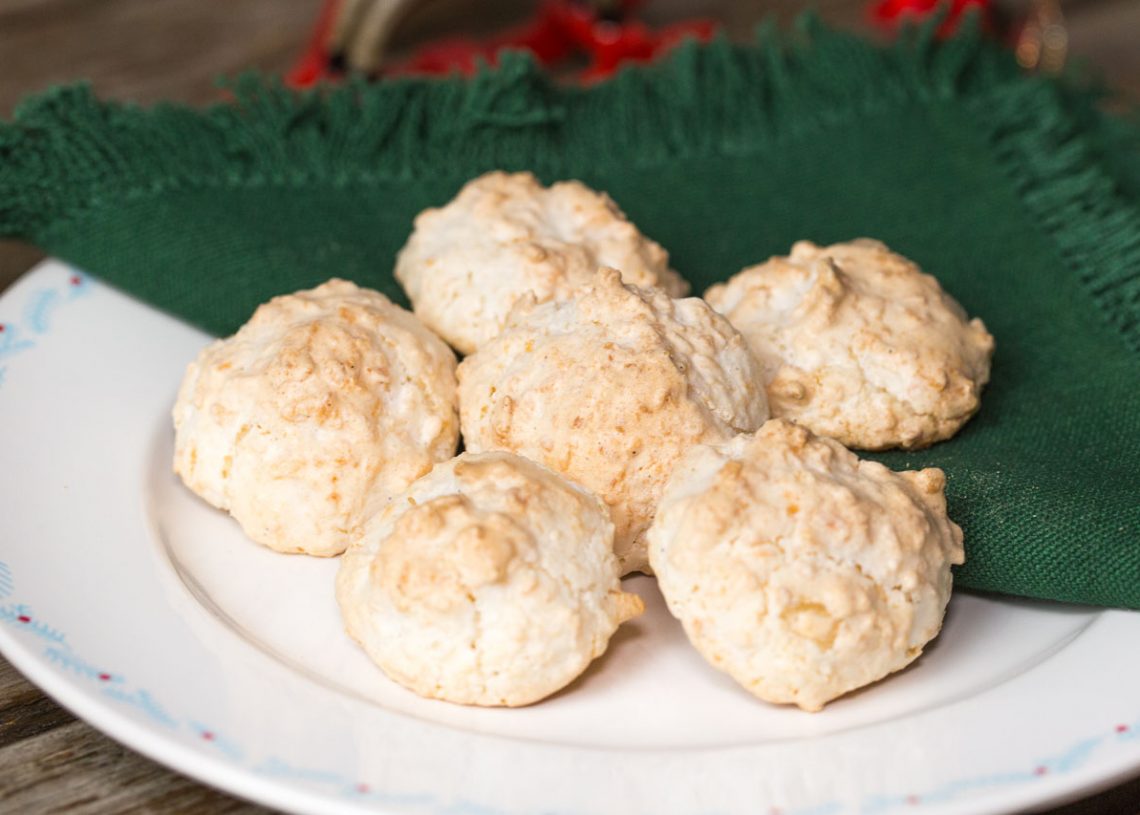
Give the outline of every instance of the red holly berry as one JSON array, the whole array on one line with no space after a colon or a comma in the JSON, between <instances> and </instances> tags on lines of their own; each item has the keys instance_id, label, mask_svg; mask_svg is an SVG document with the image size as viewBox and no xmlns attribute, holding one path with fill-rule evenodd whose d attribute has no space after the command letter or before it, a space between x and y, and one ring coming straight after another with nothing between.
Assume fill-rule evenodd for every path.
<instances>
[{"instance_id":1,"label":"red holly berry","mask_svg":"<svg viewBox=\"0 0 1140 815\"><path fill-rule=\"evenodd\" d=\"M943 0L877 0L870 9L872 17L883 26L893 28L904 21L917 21L925 19L943 8ZM981 13L983 22L988 28L991 22L992 8L991 0L951 0L948 12L938 28L937 35L942 38L951 35L966 12L971 9L976 9Z\"/></svg>"}]
</instances>

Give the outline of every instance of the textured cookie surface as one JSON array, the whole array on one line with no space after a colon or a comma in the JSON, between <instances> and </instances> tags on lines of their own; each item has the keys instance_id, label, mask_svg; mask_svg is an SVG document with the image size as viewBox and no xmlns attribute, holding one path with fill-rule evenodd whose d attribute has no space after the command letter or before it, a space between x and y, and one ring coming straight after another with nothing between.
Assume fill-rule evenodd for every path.
<instances>
[{"instance_id":1,"label":"textured cookie surface","mask_svg":"<svg viewBox=\"0 0 1140 815\"><path fill-rule=\"evenodd\" d=\"M699 298L673 299L661 292L624 285L615 270L601 270L593 282L564 300L535 305L532 300L520 302L505 330L459 366L461 426L467 450L508 450L541 462L597 493L610 508L616 529L615 548L624 573L647 567L643 536L653 516L663 486L679 456L694 443L727 439L737 432L757 429L768 416L758 365L741 336Z\"/></svg>"},{"instance_id":2,"label":"textured cookie surface","mask_svg":"<svg viewBox=\"0 0 1140 815\"><path fill-rule=\"evenodd\" d=\"M454 454L458 439L454 353L414 317L379 294L335 278L312 290L276 298L261 307L235 335L209 345L187 369L173 412L175 439L174 468L189 488L218 508L229 511L251 538L276 550L328 556L341 553L366 501L390 496Z\"/></svg>"},{"instance_id":3,"label":"textured cookie surface","mask_svg":"<svg viewBox=\"0 0 1140 815\"><path fill-rule=\"evenodd\" d=\"M707 290L706 300L744 334L764 368L770 410L775 417L786 417L848 446L865 449L918 448L950 437L979 409L981 387L988 381L994 342L980 319L968 320L963 310L930 275L877 241L863 239L822 248L809 242L796 243L788 257L775 257Z\"/></svg>"},{"instance_id":4,"label":"textured cookie surface","mask_svg":"<svg viewBox=\"0 0 1140 815\"><path fill-rule=\"evenodd\" d=\"M426 210L417 217L413 234L398 256L395 275L404 287L418 317L465 355L501 331L511 307L529 291L539 302L560 298L589 280L601 265L620 269L626 282L641 286L658 285L675 297L687 293L688 286L668 265L668 255L658 244L642 235L609 197L575 181L563 181L546 188L530 173L491 172L468 183L451 202L440 208Z\"/></svg>"},{"instance_id":5,"label":"textured cookie surface","mask_svg":"<svg viewBox=\"0 0 1140 815\"><path fill-rule=\"evenodd\" d=\"M676 468L648 535L650 560L671 612L682 621L688 637L709 663L727 673L760 699L816 711L829 701L907 666L939 631L951 590L950 565L964 562L961 529L947 518L942 471L935 469L895 473L875 462L862 461L833 440L821 438L785 420L772 419L755 434L744 434L726 443L693 447Z\"/></svg>"},{"instance_id":6,"label":"textured cookie surface","mask_svg":"<svg viewBox=\"0 0 1140 815\"><path fill-rule=\"evenodd\" d=\"M594 495L534 462L507 453L463 454L425 475L368 521L342 560L335 588L347 631L391 678L423 696L467 704L516 706L532 703L565 687L605 650L611 635L623 621L643 611L640 597L622 592L612 546L613 527L606 508Z\"/></svg>"}]
</instances>

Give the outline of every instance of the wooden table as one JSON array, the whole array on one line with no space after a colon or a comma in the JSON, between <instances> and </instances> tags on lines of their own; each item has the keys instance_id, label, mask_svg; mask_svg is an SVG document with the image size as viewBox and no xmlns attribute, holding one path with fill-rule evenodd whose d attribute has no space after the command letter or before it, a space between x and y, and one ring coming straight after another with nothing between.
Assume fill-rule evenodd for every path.
<instances>
[{"instance_id":1,"label":"wooden table","mask_svg":"<svg viewBox=\"0 0 1140 815\"><path fill-rule=\"evenodd\" d=\"M228 0L224 3L191 0L0 0L0 115L7 116L21 96L59 82L88 77L101 94L145 103L167 98L200 104L217 98L213 77L252 67L281 73L303 46L318 0ZM247 815L268 811L233 798L170 771L117 744L64 711L0 658L0 812L9 813L239 813ZM1065 0L1073 54L1099 68L1127 99L1140 100L1140 3L1135 0ZM659 0L654 5L661 15L703 13L725 20L731 32L745 32L768 11L787 19L803 3L718 0ZM1052 815L1092 815L1096 813L1140 814L1139 778L1101 794L1052 811ZM477 0L434 0L429 13L422 13L406 27L406 37L438 29L440 19L473 19ZM0 240L0 291L43 256L31 246ZM863 25L862 3L851 0L822 0L813 4L828 21L852 27ZM486 0L478 0L480 25L497 23L510 0L495 0L489 12Z\"/></svg>"}]
</instances>

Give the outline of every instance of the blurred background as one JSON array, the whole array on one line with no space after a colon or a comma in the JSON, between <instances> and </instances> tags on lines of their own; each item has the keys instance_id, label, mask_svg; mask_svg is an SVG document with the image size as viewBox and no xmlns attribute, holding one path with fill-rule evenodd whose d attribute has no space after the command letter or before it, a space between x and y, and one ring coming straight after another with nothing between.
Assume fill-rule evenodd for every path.
<instances>
[{"instance_id":1,"label":"blurred background","mask_svg":"<svg viewBox=\"0 0 1140 815\"><path fill-rule=\"evenodd\" d=\"M87 77L103 95L146 103L164 99L201 103L217 99L214 77L250 69L286 74L304 53L325 4L324 0L158 0L0 0L0 115L7 116L22 96L57 83ZM1140 1L1131 0L981 0L1001 22L1007 36L1014 36L1024 23L1060 9L1069 59L1098 69L1121 93L1140 100ZM771 15L784 24L808 6L834 25L885 37L887 28L874 16L877 6L902 13L935 5L923 0L815 0L644 0L633 4L632 14L653 27L695 17L716 20L732 38L747 39L758 22ZM426 41L457 32L482 38L520 24L536 14L539 2L518 0L341 0L341 6L389 7L395 10L386 22L385 54L401 58ZM617 0L597 0L594 5L615 18L625 4ZM357 32L366 27L367 8L357 10Z\"/></svg>"},{"instance_id":2,"label":"blurred background","mask_svg":"<svg viewBox=\"0 0 1140 815\"><path fill-rule=\"evenodd\" d=\"M810 4L801 0L544 0L543 4L521 0L185 0L0 0L0 117L7 119L24 96L59 83L88 79L101 96L147 104L166 99L198 105L220 100L215 78L255 69L282 76L299 85L356 70L371 75L400 71L470 67L475 56L504 41L535 42L548 58L560 57L558 71L572 81L598 79L622 54L646 59L689 30L706 37L713 26L735 40L748 40L757 24L769 16L785 26ZM163 812L251 813L264 811L182 778L115 744L59 708L0 659L0 812ZM1106 103L1123 110L1140 102L1140 0L949 0L955 13L974 5L985 16L988 31L1012 49L1028 71L1078 70L1101 76L1113 94ZM810 5L826 23L887 41L902 18L928 15L936 0L818 0ZM1055 811L1059 815L1140 812L1140 779ZM33 246L0 240L0 291L42 257ZM573 42L574 56L561 54Z\"/></svg>"}]
</instances>

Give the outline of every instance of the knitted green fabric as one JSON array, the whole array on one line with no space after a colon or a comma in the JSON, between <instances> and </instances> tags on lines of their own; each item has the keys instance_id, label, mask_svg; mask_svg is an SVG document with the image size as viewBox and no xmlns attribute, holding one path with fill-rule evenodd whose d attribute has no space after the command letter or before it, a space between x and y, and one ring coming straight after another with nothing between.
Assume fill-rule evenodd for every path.
<instances>
[{"instance_id":1,"label":"knitted green fabric","mask_svg":"<svg viewBox=\"0 0 1140 815\"><path fill-rule=\"evenodd\" d=\"M1097 123L1085 98L1059 83L1022 76L1005 53L970 32L939 44L924 30L887 49L806 22L791 36L762 32L756 46L685 46L660 65L631 69L593 88L559 87L519 55L471 80L404 80L298 95L252 77L236 83L233 102L201 112L167 105L149 111L96 101L84 88L64 88L31 100L0 131L0 234L19 235L156 305L219 334L233 331L262 300L339 275L404 300L390 270L418 210L447 201L466 180L490 168L533 169L546 181L573 176L610 193L646 233L663 243L696 292L805 238L824 243L872 235L919 262L994 333L998 347L981 411L956 438L923 452L879 455L892 468L938 466L946 469L951 516L966 530L967 564L956 573L959 587L1067 601L1140 608L1140 231L1135 156L1121 152L1119 131Z\"/></svg>"}]
</instances>

